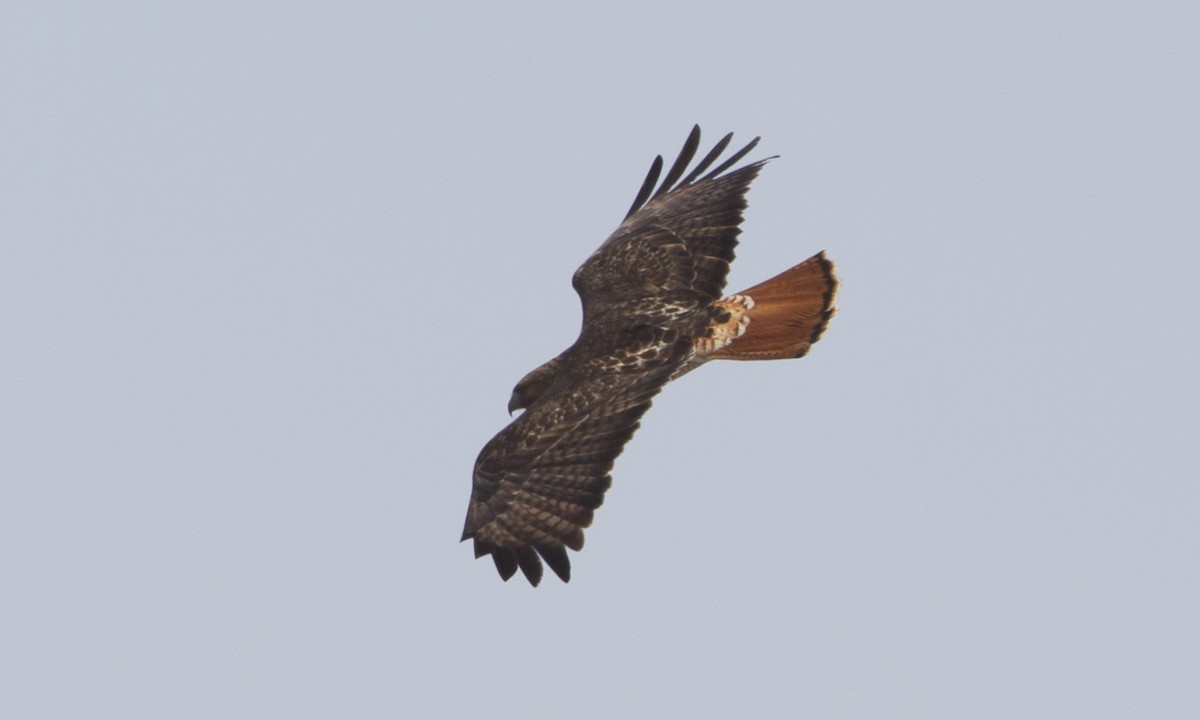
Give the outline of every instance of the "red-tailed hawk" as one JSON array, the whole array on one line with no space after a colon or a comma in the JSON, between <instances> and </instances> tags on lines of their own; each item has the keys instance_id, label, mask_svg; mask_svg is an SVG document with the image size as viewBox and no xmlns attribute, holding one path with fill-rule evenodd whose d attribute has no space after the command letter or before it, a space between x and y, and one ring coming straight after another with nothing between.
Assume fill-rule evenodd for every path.
<instances>
[{"instance_id":1,"label":"red-tailed hawk","mask_svg":"<svg viewBox=\"0 0 1200 720\"><path fill-rule=\"evenodd\" d=\"M476 558L490 554L502 578L507 581L519 567L532 585L540 583L543 559L564 582L570 579L570 565L566 549L581 550L586 529L611 483L611 467L664 384L712 359L752 360L802 357L819 338L833 315L838 281L823 251L771 279L727 298L721 296L740 230L747 189L767 160L726 172L755 147L757 138L713 168L733 137L729 133L684 177L698 147L700 132L695 126L662 183L658 183L664 159L658 155L621 226L575 272L572 283L583 305L581 334L571 347L525 376L514 388L508 409L525 411L484 446L475 463L472 490L462 540L473 538Z\"/></svg>"}]
</instances>

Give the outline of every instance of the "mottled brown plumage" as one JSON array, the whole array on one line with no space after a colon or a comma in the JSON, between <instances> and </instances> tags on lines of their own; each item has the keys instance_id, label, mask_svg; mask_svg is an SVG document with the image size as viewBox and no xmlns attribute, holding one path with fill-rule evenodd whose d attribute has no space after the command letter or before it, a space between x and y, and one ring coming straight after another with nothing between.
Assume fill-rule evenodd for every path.
<instances>
[{"instance_id":1,"label":"mottled brown plumage","mask_svg":"<svg viewBox=\"0 0 1200 720\"><path fill-rule=\"evenodd\" d=\"M508 410L526 410L483 448L476 462L463 539L473 538L476 557L490 555L505 581L519 569L535 587L541 580L544 561L564 582L570 579L570 563L565 549L581 550L584 534L610 485L612 466L655 396L668 381L713 358L760 359L801 356L817 340L832 315L837 282L823 253L736 297L720 299L740 231L746 191L766 160L726 172L757 145L758 137L714 168L733 136L729 133L684 177L699 145L700 131L696 126L661 183L662 157L657 157L623 223L577 271L572 281L584 307L581 335L566 351L528 374L514 389ZM760 321L765 331L756 333L755 321Z\"/></svg>"}]
</instances>

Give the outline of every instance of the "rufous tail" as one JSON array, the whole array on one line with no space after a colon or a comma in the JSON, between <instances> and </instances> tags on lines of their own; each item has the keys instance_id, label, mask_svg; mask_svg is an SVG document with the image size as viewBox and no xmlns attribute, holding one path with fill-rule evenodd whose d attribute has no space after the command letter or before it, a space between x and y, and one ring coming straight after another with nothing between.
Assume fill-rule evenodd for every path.
<instances>
[{"instance_id":1,"label":"rufous tail","mask_svg":"<svg viewBox=\"0 0 1200 720\"><path fill-rule=\"evenodd\" d=\"M835 301L838 285L833 263L822 252L771 278L732 297L748 297L753 300L746 311L749 321L742 333L728 344L712 352L709 359L754 360L796 358L804 356L812 345L818 341L836 310Z\"/></svg>"}]
</instances>

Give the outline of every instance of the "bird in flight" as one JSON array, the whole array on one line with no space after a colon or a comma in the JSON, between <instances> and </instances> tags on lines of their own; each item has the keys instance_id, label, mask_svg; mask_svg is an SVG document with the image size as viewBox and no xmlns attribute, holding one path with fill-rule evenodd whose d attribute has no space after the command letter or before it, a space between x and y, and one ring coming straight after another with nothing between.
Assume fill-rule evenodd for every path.
<instances>
[{"instance_id":1,"label":"bird in flight","mask_svg":"<svg viewBox=\"0 0 1200 720\"><path fill-rule=\"evenodd\" d=\"M759 137L714 166L733 138L728 133L689 171L701 138L696 125L660 184L663 156L657 156L623 222L574 274L572 283L582 302L582 330L574 344L524 377L515 385L508 408L525 411L485 445L474 464L473 483L462 540L473 539L476 559L489 554L504 581L520 570L534 587L543 576L543 560L565 583L571 577L567 549L580 551L587 528L609 487L614 461L635 432L653 397L670 381L712 359L761 360L803 357L820 337L834 314L838 283L832 262L821 252L774 277L734 295L722 296L740 230L747 189L769 158L730 170L758 144Z\"/></svg>"}]
</instances>

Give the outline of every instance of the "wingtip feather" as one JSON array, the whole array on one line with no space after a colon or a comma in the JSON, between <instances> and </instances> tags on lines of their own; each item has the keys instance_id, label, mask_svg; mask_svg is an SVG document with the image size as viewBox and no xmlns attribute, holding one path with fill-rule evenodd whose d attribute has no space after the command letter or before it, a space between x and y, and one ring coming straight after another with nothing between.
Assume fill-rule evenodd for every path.
<instances>
[{"instance_id":1,"label":"wingtip feather","mask_svg":"<svg viewBox=\"0 0 1200 720\"><path fill-rule=\"evenodd\" d=\"M565 548L560 545L549 545L536 548L538 553L555 574L564 582L569 582L570 578L570 563L568 555Z\"/></svg>"},{"instance_id":2,"label":"wingtip feather","mask_svg":"<svg viewBox=\"0 0 1200 720\"><path fill-rule=\"evenodd\" d=\"M533 587L537 587L542 579L543 573L543 566L537 552L532 547L525 547L512 550L517 564L522 572Z\"/></svg>"},{"instance_id":3,"label":"wingtip feather","mask_svg":"<svg viewBox=\"0 0 1200 720\"><path fill-rule=\"evenodd\" d=\"M516 572L518 568L518 564L516 556L511 550L500 548L493 548L490 551L497 570L503 581L507 582Z\"/></svg>"}]
</instances>

